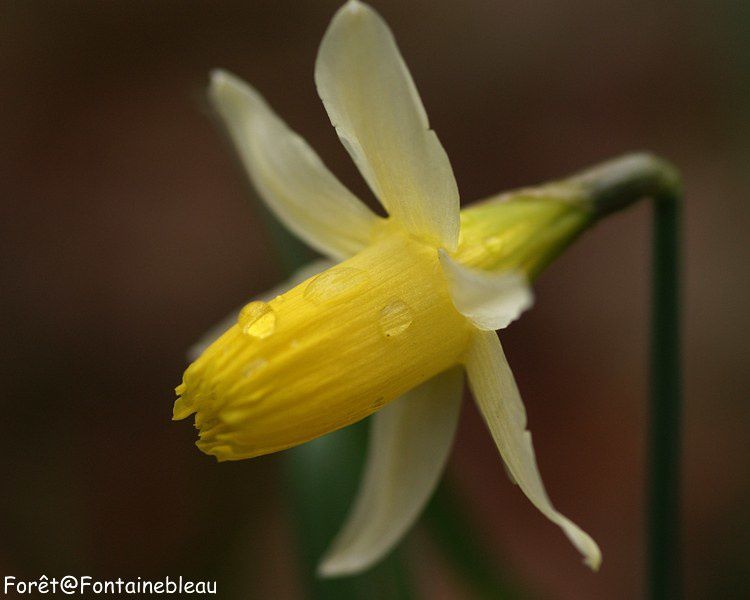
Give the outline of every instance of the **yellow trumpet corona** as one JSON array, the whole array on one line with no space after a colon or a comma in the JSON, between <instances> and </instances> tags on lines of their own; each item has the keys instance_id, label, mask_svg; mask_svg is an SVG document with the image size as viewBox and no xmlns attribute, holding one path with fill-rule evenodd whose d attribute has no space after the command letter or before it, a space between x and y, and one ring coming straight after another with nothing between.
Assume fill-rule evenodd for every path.
<instances>
[{"instance_id":1,"label":"yellow trumpet corona","mask_svg":"<svg viewBox=\"0 0 750 600\"><path fill-rule=\"evenodd\" d=\"M186 372L175 409L175 418L182 418L197 410L196 426L200 429L200 449L222 460L246 458L285 449L364 418L397 397L458 362L469 340L469 322L454 309L436 250L399 232L384 236L353 257L308 280L268 302L253 302L241 309L238 321L194 362Z\"/></svg>"}]
</instances>

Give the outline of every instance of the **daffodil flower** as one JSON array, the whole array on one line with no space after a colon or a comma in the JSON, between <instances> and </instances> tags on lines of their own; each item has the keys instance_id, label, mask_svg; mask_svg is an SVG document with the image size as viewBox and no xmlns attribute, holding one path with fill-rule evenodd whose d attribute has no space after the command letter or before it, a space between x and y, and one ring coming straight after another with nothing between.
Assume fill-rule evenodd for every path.
<instances>
[{"instance_id":1,"label":"daffodil flower","mask_svg":"<svg viewBox=\"0 0 750 600\"><path fill-rule=\"evenodd\" d=\"M337 12L322 41L315 68L316 86L337 134L389 217L376 216L340 183L309 146L286 126L254 89L223 70L212 74L209 96L225 124L257 190L273 212L294 233L333 262L304 273L292 288L270 299L250 302L186 370L173 411L175 420L195 414L199 449L222 460L243 459L290 448L374 414L363 482L347 521L321 562L319 572L326 576L353 574L368 568L386 554L414 523L440 479L453 441L461 403L464 374L510 475L535 506L560 527L594 570L600 565L600 550L589 536L552 506L539 474L521 397L495 331L505 327L533 304L529 280L563 241L572 238L590 218L590 211L573 202L549 203L528 193L525 201L506 208L502 198L459 213L459 194L449 160L429 122L415 86L385 22L368 5L351 0Z\"/></svg>"}]
</instances>

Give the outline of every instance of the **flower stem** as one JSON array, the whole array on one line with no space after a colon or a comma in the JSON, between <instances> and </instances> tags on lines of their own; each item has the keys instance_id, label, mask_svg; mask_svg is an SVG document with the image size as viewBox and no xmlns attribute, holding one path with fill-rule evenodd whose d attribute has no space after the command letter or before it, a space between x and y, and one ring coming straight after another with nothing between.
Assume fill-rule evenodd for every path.
<instances>
[{"instance_id":1,"label":"flower stem","mask_svg":"<svg viewBox=\"0 0 750 600\"><path fill-rule=\"evenodd\" d=\"M648 154L636 154L602 164L573 178L586 185L598 217L602 217L643 197L650 197L654 203L652 262L652 295L650 385L650 419L648 439L648 560L649 596L652 600L677 599L682 596L680 563L681 559L679 530L680 518L680 444L681 396L679 275L680 271L679 228L682 192L679 174L669 163Z\"/></svg>"},{"instance_id":2,"label":"flower stem","mask_svg":"<svg viewBox=\"0 0 750 600\"><path fill-rule=\"evenodd\" d=\"M679 472L681 401L680 335L679 328L679 197L675 194L666 194L655 198L653 234L651 385L649 500L649 563L650 597L655 600L681 597L679 521L680 517L679 494L680 479Z\"/></svg>"}]
</instances>

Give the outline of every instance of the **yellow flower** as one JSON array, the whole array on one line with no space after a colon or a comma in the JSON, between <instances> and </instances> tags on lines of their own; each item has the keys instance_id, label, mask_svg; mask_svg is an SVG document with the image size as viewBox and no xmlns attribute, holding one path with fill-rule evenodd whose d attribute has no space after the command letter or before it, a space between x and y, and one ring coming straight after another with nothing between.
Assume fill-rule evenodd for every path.
<instances>
[{"instance_id":1,"label":"yellow flower","mask_svg":"<svg viewBox=\"0 0 750 600\"><path fill-rule=\"evenodd\" d=\"M213 72L209 94L264 201L295 234L337 263L312 276L309 269L284 293L246 305L218 339L186 369L174 410L175 420L195 414L199 448L223 461L246 458L286 449L374 414L364 480L346 524L321 562L320 573L329 576L356 573L370 566L394 546L419 515L441 476L453 439L461 403L464 372L511 477L542 513L561 527L594 570L601 561L595 541L550 505L537 468L523 404L495 331L505 327L533 303L528 281L592 218L573 181L538 195L532 189L515 197L490 200L460 214L457 187L447 155L429 124L421 100L387 25L368 5L352 0L337 12L322 41L314 72L318 91L343 144L390 217L384 219L371 212L330 173L310 147L278 118L255 90L226 72Z\"/></svg>"}]
</instances>

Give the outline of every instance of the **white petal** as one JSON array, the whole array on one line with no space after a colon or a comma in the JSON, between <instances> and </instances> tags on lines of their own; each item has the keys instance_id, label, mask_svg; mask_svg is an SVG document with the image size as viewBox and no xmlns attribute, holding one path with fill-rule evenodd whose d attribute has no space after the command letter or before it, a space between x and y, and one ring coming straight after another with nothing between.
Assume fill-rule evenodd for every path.
<instances>
[{"instance_id":1,"label":"white petal","mask_svg":"<svg viewBox=\"0 0 750 600\"><path fill-rule=\"evenodd\" d=\"M471 269L453 260L448 254L441 250L440 259L454 305L458 311L472 321L481 330L495 330L504 328L519 317L521 313L533 305L533 294L525 276L521 272L510 271L495 273Z\"/></svg>"},{"instance_id":2,"label":"white petal","mask_svg":"<svg viewBox=\"0 0 750 600\"><path fill-rule=\"evenodd\" d=\"M310 278L335 265L335 262L325 259L320 259L311 262L295 271L289 278L277 286L253 299L267 301L272 299L282 294ZM190 361L196 360L203 352L209 346L236 322L242 306L236 309L218 323L211 327L201 338L188 349L187 356Z\"/></svg>"},{"instance_id":3,"label":"white petal","mask_svg":"<svg viewBox=\"0 0 750 600\"><path fill-rule=\"evenodd\" d=\"M338 576L358 573L373 565L395 546L417 519L438 483L449 454L459 416L463 384L462 369L455 368L437 376L396 400L374 415L372 419L367 460L360 489L346 522L319 565L319 574L323 576Z\"/></svg>"},{"instance_id":4,"label":"white petal","mask_svg":"<svg viewBox=\"0 0 750 600\"><path fill-rule=\"evenodd\" d=\"M494 332L476 332L466 356L466 365L469 383L479 408L511 476L534 505L547 517L559 526L584 557L584 562L595 571L601 563L601 553L594 540L572 522L554 509L545 491L536 462L530 434L526 429L526 414L519 392L497 336Z\"/></svg>"},{"instance_id":5,"label":"white petal","mask_svg":"<svg viewBox=\"0 0 750 600\"><path fill-rule=\"evenodd\" d=\"M373 191L391 215L410 231L453 250L457 244L459 225L459 195L450 162L434 131L430 130L426 114L413 81L386 23L372 8L356 0L351 0L335 14L322 42L315 67L315 78L319 93L338 135Z\"/></svg>"},{"instance_id":6,"label":"white petal","mask_svg":"<svg viewBox=\"0 0 750 600\"><path fill-rule=\"evenodd\" d=\"M268 206L288 228L315 249L335 259L343 259L355 253L369 242L372 226L378 218L339 182L302 138L289 129L252 87L225 71L216 71L212 73L209 93L211 101L223 120L249 174L258 191Z\"/></svg>"}]
</instances>

